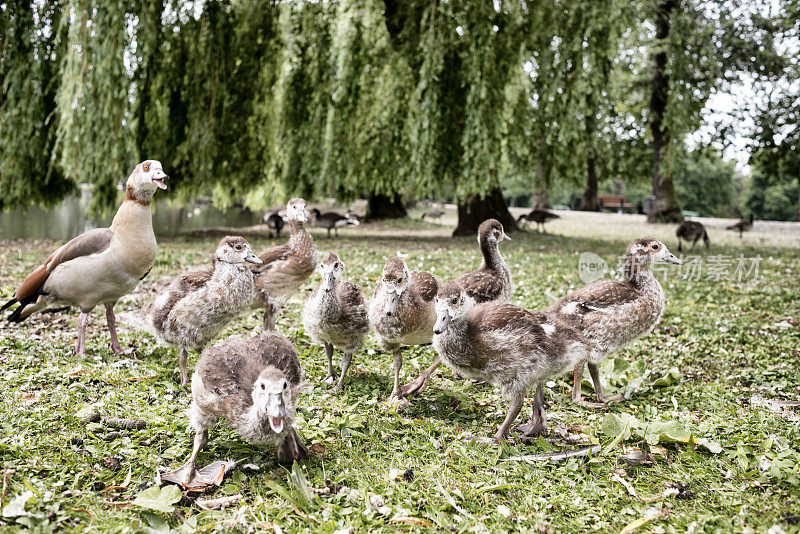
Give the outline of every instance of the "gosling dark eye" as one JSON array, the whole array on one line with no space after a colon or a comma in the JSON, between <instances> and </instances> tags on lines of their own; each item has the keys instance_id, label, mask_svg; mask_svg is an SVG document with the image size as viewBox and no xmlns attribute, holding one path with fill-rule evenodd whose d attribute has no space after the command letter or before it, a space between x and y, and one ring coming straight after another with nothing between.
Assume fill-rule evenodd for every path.
<instances>
[{"instance_id":1,"label":"gosling dark eye","mask_svg":"<svg viewBox=\"0 0 800 534\"><path fill-rule=\"evenodd\" d=\"M264 390L265 388L265 384L262 383L261 385L261 389Z\"/></svg>"},{"instance_id":2,"label":"gosling dark eye","mask_svg":"<svg viewBox=\"0 0 800 534\"><path fill-rule=\"evenodd\" d=\"M286 390L288 389L288 383L285 382L283 386L283 389Z\"/></svg>"},{"instance_id":3,"label":"gosling dark eye","mask_svg":"<svg viewBox=\"0 0 800 534\"><path fill-rule=\"evenodd\" d=\"M658 250L659 249L659 245L658 244L654 244L650 247L654 250Z\"/></svg>"}]
</instances>

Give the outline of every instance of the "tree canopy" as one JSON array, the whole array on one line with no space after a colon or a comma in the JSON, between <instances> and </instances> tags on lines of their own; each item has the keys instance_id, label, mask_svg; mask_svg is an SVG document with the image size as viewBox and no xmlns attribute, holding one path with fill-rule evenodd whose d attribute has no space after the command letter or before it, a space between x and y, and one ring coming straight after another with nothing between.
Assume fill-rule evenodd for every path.
<instances>
[{"instance_id":1,"label":"tree canopy","mask_svg":"<svg viewBox=\"0 0 800 534\"><path fill-rule=\"evenodd\" d=\"M754 16L736 1L667 0L609 1L576 0L500 1L347 0L314 2L279 2L263 0L61 0L0 3L0 209L57 201L82 181L95 185L95 208L113 206L119 182L138 160L155 157L163 162L180 194L212 193L220 201L243 199L268 205L294 193L313 197L450 198L459 201L465 232L471 231L469 216L482 202L498 213L505 210L499 184L510 179L534 192L545 191L556 181L585 185L584 207L595 209L598 181L651 179L665 219L680 213L671 185L676 162L685 156L685 137L699 127L707 98L746 71L760 77L792 75L770 37L775 25L790 29L790 5L775 17Z\"/></svg>"}]
</instances>

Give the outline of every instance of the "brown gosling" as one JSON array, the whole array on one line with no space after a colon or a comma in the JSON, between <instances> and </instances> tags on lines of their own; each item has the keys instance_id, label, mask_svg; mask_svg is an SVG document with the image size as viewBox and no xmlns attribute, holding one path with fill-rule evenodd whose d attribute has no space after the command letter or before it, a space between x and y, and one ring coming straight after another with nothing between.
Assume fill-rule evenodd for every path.
<instances>
[{"instance_id":1,"label":"brown gosling","mask_svg":"<svg viewBox=\"0 0 800 534\"><path fill-rule=\"evenodd\" d=\"M303 377L299 359L293 346L286 338L276 333L267 333L247 339L236 337L226 339L212 348L205 350L197 362L192 381L192 401L189 411L190 423L195 432L193 450L187 463L177 470L163 474L162 478L187 486L197 478L196 461L199 452L208 442L210 429L220 419L227 421L245 441L258 445L277 445L277 455L280 460L300 460L308 457L308 451L293 426L298 398Z\"/></svg>"},{"instance_id":2,"label":"brown gosling","mask_svg":"<svg viewBox=\"0 0 800 534\"><path fill-rule=\"evenodd\" d=\"M505 233L502 224L494 219L488 219L479 226L478 235L478 241L482 256L482 262L477 270L465 274L454 281L464 289L467 295L479 303L502 299L509 299L512 287L510 272L499 250L499 242L511 239ZM403 386L402 391L404 395L416 395L425 390L432 374L442 363L441 357L437 355L430 366L413 381Z\"/></svg>"},{"instance_id":3,"label":"brown gosling","mask_svg":"<svg viewBox=\"0 0 800 534\"><path fill-rule=\"evenodd\" d=\"M248 309L253 298L254 288L253 277L246 263L260 263L260 259L254 255L247 241L241 237L227 236L220 241L213 255L213 266L196 269L179 277L144 310L146 325L151 332L162 341L177 347L181 378L181 384L188 384L187 351L191 349L201 349L210 341L234 318Z\"/></svg>"},{"instance_id":4,"label":"brown gosling","mask_svg":"<svg viewBox=\"0 0 800 534\"><path fill-rule=\"evenodd\" d=\"M19 302L19 306L9 315L8 322L19 322L48 306L77 306L80 310L78 322L78 337L74 353L80 356L85 354L85 335L91 311L98 305L104 305L111 340L110 349L119 354L128 352L121 347L117 336L114 306L121 297L131 292L150 271L158 250L152 224L151 203L154 192L158 189L166 189L166 176L159 161L147 160L136 166L127 180L125 197L109 228L93 229L76 237L55 251L20 284L13 297L1 307L0 312Z\"/></svg>"},{"instance_id":5,"label":"brown gosling","mask_svg":"<svg viewBox=\"0 0 800 534\"><path fill-rule=\"evenodd\" d=\"M439 287L434 276L424 271L409 271L404 261L398 257L392 257L385 264L381 278L370 301L368 315L382 349L393 353L394 383L391 397L402 399L401 407L410 406L399 385L399 375L402 364L402 347L431 343L433 335L433 328L436 318L434 306L434 299Z\"/></svg>"},{"instance_id":6,"label":"brown gosling","mask_svg":"<svg viewBox=\"0 0 800 534\"><path fill-rule=\"evenodd\" d=\"M525 436L532 436L545 432L547 419L543 399L543 387L546 381L586 361L592 351L592 343L583 336L580 331L551 313L529 311L505 301L494 301L478 304L455 282L449 282L441 288L436 299L437 320L434 329L433 345L445 363L455 371L465 376L499 386L503 395L509 402L509 412L492 440L497 441L504 437L521 410L526 392L535 386L536 391L531 421L516 428Z\"/></svg>"},{"instance_id":7,"label":"brown gosling","mask_svg":"<svg viewBox=\"0 0 800 534\"><path fill-rule=\"evenodd\" d=\"M660 319L665 305L665 294L660 284L649 269L652 264L682 264L680 260L671 253L664 244L653 238L648 237L632 241L627 248L623 272L624 280L604 280L593 283L562 298L547 309L573 324L595 343L596 349L587 363L599 404L581 401L581 384L584 365L581 361L575 368L572 398L574 402L590 407L598 407L607 403L624 400L624 396L606 397L599 376L598 365L606 356L650 332Z\"/></svg>"},{"instance_id":8,"label":"brown gosling","mask_svg":"<svg viewBox=\"0 0 800 534\"><path fill-rule=\"evenodd\" d=\"M277 315L286 300L295 293L313 272L316 265L316 254L313 237L304 229L304 223L308 218L305 208L305 199L293 198L287 203L286 214L292 234L286 244L269 248L259 255L262 264L252 267L255 279L256 294L253 303L253 308L264 308L264 331L275 330Z\"/></svg>"},{"instance_id":9,"label":"brown gosling","mask_svg":"<svg viewBox=\"0 0 800 534\"><path fill-rule=\"evenodd\" d=\"M342 389L346 373L351 365L353 354L363 346L364 339L369 330L369 325L365 299L362 290L356 285L343 279L345 266L335 252L329 252L323 258L319 267L322 277L321 283L317 286L305 304L302 314L304 329L314 342L324 345L328 361L328 373L325 380L330 384L337 383L333 390L337 392ZM333 347L340 347L344 349L341 365L341 373L337 381L332 361Z\"/></svg>"}]
</instances>

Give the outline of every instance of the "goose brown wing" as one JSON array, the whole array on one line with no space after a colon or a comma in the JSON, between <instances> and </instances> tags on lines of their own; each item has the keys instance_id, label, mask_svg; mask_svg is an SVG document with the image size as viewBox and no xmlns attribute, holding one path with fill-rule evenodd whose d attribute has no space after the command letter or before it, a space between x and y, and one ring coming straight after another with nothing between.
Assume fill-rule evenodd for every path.
<instances>
[{"instance_id":1,"label":"goose brown wing","mask_svg":"<svg viewBox=\"0 0 800 534\"><path fill-rule=\"evenodd\" d=\"M97 228L81 234L62 246L50 255L47 260L29 275L20 285L14 295L15 301L25 301L35 297L43 286L52 271L61 264L79 257L102 253L108 248L114 235L110 228Z\"/></svg>"}]
</instances>

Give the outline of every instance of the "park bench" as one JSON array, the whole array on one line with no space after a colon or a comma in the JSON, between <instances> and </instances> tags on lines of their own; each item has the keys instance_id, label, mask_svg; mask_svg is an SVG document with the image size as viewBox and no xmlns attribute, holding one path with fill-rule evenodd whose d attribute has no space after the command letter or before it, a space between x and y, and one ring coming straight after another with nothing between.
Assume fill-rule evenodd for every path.
<instances>
[{"instance_id":1,"label":"park bench","mask_svg":"<svg viewBox=\"0 0 800 534\"><path fill-rule=\"evenodd\" d=\"M602 195L597 197L599 202L601 210L606 208L611 209L618 209L633 208L634 206L633 204L626 202L625 196L617 195Z\"/></svg>"}]
</instances>

